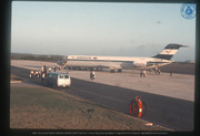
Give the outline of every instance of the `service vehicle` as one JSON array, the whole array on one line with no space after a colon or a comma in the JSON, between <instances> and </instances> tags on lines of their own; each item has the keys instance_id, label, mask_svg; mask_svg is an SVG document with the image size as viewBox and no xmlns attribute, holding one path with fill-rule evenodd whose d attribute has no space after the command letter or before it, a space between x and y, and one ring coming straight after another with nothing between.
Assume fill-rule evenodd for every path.
<instances>
[{"instance_id":1,"label":"service vehicle","mask_svg":"<svg viewBox=\"0 0 200 136\"><path fill-rule=\"evenodd\" d=\"M49 73L47 77L44 78L42 82L53 87L70 87L71 85L71 79L69 74L67 73Z\"/></svg>"}]
</instances>

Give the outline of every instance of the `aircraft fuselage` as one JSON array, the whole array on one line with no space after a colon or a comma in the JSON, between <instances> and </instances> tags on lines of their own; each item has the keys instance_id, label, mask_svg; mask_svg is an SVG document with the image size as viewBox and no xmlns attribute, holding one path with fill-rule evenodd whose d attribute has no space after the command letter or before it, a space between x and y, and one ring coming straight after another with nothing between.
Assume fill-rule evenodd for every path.
<instances>
[{"instance_id":1,"label":"aircraft fuselage","mask_svg":"<svg viewBox=\"0 0 200 136\"><path fill-rule=\"evenodd\" d=\"M92 67L107 67L111 69L148 69L162 66L170 63L173 61L168 60L155 58L151 57L120 57L102 56L86 56L75 55L71 56L68 56L68 60L65 66L73 66Z\"/></svg>"}]
</instances>

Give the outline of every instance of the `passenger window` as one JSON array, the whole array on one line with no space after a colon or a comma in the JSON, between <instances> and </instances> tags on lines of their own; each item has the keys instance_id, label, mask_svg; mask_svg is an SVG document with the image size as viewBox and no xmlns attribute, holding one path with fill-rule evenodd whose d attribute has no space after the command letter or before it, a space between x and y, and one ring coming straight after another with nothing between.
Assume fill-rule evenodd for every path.
<instances>
[{"instance_id":1,"label":"passenger window","mask_svg":"<svg viewBox=\"0 0 200 136\"><path fill-rule=\"evenodd\" d=\"M61 80L63 77L63 75L58 76L60 77Z\"/></svg>"},{"instance_id":2,"label":"passenger window","mask_svg":"<svg viewBox=\"0 0 200 136\"><path fill-rule=\"evenodd\" d=\"M65 78L68 79L70 77L67 75L65 75Z\"/></svg>"}]
</instances>

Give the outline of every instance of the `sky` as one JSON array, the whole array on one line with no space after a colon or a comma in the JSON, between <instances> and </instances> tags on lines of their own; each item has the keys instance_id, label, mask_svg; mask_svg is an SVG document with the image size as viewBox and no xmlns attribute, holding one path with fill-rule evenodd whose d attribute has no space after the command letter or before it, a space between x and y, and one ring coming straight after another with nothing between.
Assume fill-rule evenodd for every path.
<instances>
[{"instance_id":1,"label":"sky","mask_svg":"<svg viewBox=\"0 0 200 136\"><path fill-rule=\"evenodd\" d=\"M181 14L181 9L182 3L142 3L98 2L50 2L28 1L12 1L11 34L11 53L24 53L41 54L64 55L91 55L114 56L144 56L146 57L153 56L161 52L166 45L170 43L176 43L190 46L189 47L180 49L178 53L173 58L173 60L180 61L185 61L190 60L195 61L196 31L196 18L190 19L183 18Z\"/></svg>"}]
</instances>

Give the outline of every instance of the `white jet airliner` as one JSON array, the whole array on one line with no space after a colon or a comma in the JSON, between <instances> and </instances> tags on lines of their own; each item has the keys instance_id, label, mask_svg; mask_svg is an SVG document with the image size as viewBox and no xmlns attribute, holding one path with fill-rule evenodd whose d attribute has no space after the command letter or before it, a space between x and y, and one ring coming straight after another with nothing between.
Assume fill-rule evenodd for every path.
<instances>
[{"instance_id":1,"label":"white jet airliner","mask_svg":"<svg viewBox=\"0 0 200 136\"><path fill-rule=\"evenodd\" d=\"M159 70L159 67L169 64L173 62L171 59L177 52L178 51L180 47L188 47L188 46L177 44L171 43L173 44L168 44L160 53L152 57L129 57L109 56L98 56L78 55L71 55L64 58L65 61L62 61L57 64L61 63L64 64L64 67L68 67L69 69L76 68L80 69L84 68L88 68L92 69L97 68L97 69L108 68L110 69L110 72L119 71L117 72L122 72L122 69L132 69L145 70L150 69Z\"/></svg>"}]
</instances>

